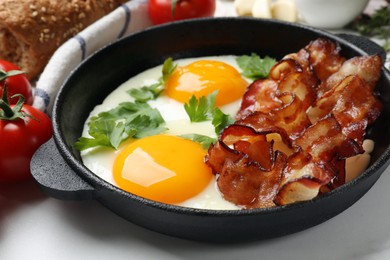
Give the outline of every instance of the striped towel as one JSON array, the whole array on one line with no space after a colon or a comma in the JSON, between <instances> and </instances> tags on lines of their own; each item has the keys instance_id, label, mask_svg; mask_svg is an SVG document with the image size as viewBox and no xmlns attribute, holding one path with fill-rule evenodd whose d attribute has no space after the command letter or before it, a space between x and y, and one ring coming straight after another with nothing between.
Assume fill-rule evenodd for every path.
<instances>
[{"instance_id":1,"label":"striped towel","mask_svg":"<svg viewBox=\"0 0 390 260\"><path fill-rule=\"evenodd\" d=\"M147 12L147 0L132 0L118 8L109 14L88 27L77 35L66 42L56 51L45 68L37 83L34 92L34 101L33 106L45 112L50 115L55 97L64 81L69 75L83 60L96 51L109 43L125 36L143 29L151 25Z\"/></svg>"}]
</instances>

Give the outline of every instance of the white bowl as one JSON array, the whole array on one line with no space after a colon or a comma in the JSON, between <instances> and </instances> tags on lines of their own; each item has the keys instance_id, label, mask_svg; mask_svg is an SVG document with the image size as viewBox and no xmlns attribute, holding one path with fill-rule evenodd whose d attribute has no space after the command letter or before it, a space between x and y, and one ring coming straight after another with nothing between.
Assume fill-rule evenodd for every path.
<instances>
[{"instance_id":1,"label":"white bowl","mask_svg":"<svg viewBox=\"0 0 390 260\"><path fill-rule=\"evenodd\" d=\"M321 28L332 29L341 28L346 25L350 22L360 14L361 14L367 5L369 0L295 0L297 7L299 13L305 22L309 25Z\"/></svg>"}]
</instances>

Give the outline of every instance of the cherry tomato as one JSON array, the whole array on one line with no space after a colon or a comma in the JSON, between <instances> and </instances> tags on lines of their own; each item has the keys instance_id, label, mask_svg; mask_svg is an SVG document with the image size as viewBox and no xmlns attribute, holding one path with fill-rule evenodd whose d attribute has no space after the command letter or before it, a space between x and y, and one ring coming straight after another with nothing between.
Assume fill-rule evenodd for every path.
<instances>
[{"instance_id":1,"label":"cherry tomato","mask_svg":"<svg viewBox=\"0 0 390 260\"><path fill-rule=\"evenodd\" d=\"M16 94L20 94L24 96L25 100L25 104L32 105L33 101L33 94L32 87L30 83L25 74L21 74L13 76L7 76L5 80L0 81L0 97L2 96L4 85L5 83L7 86L9 99L10 99L10 104L16 104L19 98L10 98L12 96ZM10 71L16 70L20 71L20 68L14 64L4 60L0 60L0 76L2 76L6 73Z\"/></svg>"},{"instance_id":2,"label":"cherry tomato","mask_svg":"<svg viewBox=\"0 0 390 260\"><path fill-rule=\"evenodd\" d=\"M30 165L30 161L34 153L42 144L50 139L52 135L52 128L51 121L48 116L39 110L29 105L23 105L18 113L17 105L19 104L7 106L15 111L11 119L5 112L4 103L2 103L0 107L0 182L5 182L25 180L31 178Z\"/></svg>"},{"instance_id":3,"label":"cherry tomato","mask_svg":"<svg viewBox=\"0 0 390 260\"><path fill-rule=\"evenodd\" d=\"M160 24L178 20L188 19L193 18L206 17L213 16L215 11L215 0L178 0L175 7L173 12L174 16L172 16L172 0L149 0L148 12L152 23L156 24Z\"/></svg>"}]
</instances>

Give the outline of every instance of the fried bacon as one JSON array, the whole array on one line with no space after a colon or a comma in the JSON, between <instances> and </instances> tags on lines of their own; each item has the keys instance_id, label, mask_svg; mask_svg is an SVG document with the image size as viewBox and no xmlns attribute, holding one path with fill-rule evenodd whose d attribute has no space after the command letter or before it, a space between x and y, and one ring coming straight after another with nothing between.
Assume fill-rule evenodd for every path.
<instances>
[{"instance_id":1,"label":"fried bacon","mask_svg":"<svg viewBox=\"0 0 390 260\"><path fill-rule=\"evenodd\" d=\"M278 84L274 80L268 79L263 80L261 79L255 81L251 84L249 86L246 92L243 97L240 110L237 115L236 119L242 118L250 114L255 111L259 111L267 113L273 109L281 106L282 102L278 99L277 94L277 90Z\"/></svg>"},{"instance_id":2,"label":"fried bacon","mask_svg":"<svg viewBox=\"0 0 390 260\"><path fill-rule=\"evenodd\" d=\"M267 113L284 106L284 102L279 98L287 93L297 96L302 102L302 109L306 110L315 100L316 96L316 89L319 83L319 82L309 62L310 57L308 52L304 49L299 52L300 53L287 55L283 60L274 65L270 72L270 76L268 79L258 80L252 83L244 95L240 110L238 113L236 118L239 120L256 111Z\"/></svg>"},{"instance_id":3,"label":"fried bacon","mask_svg":"<svg viewBox=\"0 0 390 260\"><path fill-rule=\"evenodd\" d=\"M286 165L284 169L282 178L278 192L275 197L274 202L277 205L284 205L300 201L310 200L316 197L320 193L320 188L328 183L332 180L334 174L332 170L326 167L326 164L317 163L312 160L310 156L306 156L304 152L297 152L289 157Z\"/></svg>"},{"instance_id":4,"label":"fried bacon","mask_svg":"<svg viewBox=\"0 0 390 260\"><path fill-rule=\"evenodd\" d=\"M206 157L206 163L212 168L214 173L218 173L218 186L225 199L245 208L262 207L268 207L274 205L273 201L280 183L282 172L287 156L279 151L273 152L273 142L268 142L266 138L267 133L254 131L253 128L237 125L231 125L224 130L218 142L210 147L208 155Z\"/></svg>"},{"instance_id":5,"label":"fried bacon","mask_svg":"<svg viewBox=\"0 0 390 260\"><path fill-rule=\"evenodd\" d=\"M237 115L235 123L224 130L220 136L218 142L210 147L205 161L217 176L218 186L225 199L244 208L261 208L288 204L312 199L323 193L330 191L345 183L345 159L363 153L362 143L364 139L366 128L377 119L381 111L382 105L373 91L380 76L381 68L381 60L379 56L357 57L347 60L341 56L339 46L327 39L316 39L296 53L288 54L271 69L269 78L255 81L248 88L243 98L240 110Z\"/></svg>"},{"instance_id":6,"label":"fried bacon","mask_svg":"<svg viewBox=\"0 0 390 260\"><path fill-rule=\"evenodd\" d=\"M316 98L316 88L318 84L315 75L311 73L297 72L293 72L288 75L282 79L279 83L279 87L278 88L281 93L289 93L293 94L302 101L302 109L305 110L309 108Z\"/></svg>"},{"instance_id":7,"label":"fried bacon","mask_svg":"<svg viewBox=\"0 0 390 260\"><path fill-rule=\"evenodd\" d=\"M294 95L291 95L286 93L278 97L284 104L282 107L272 110L268 113L265 113L258 111L252 113L246 117L240 120L236 121L236 124L250 126L257 130L266 131L275 131L279 133L285 132L290 138L294 139L298 136L310 125L310 121L305 111L305 107L302 105L302 101ZM280 130L275 130L275 127L279 129Z\"/></svg>"},{"instance_id":8,"label":"fried bacon","mask_svg":"<svg viewBox=\"0 0 390 260\"><path fill-rule=\"evenodd\" d=\"M272 162L273 162L271 170L267 171L262 168L254 161L244 156L239 161L235 162L228 160L226 161L218 179L218 186L225 199L238 205L247 208L259 208L270 207L275 205L273 201L277 193L282 174L282 172L286 157L283 153L276 152Z\"/></svg>"},{"instance_id":9,"label":"fried bacon","mask_svg":"<svg viewBox=\"0 0 390 260\"><path fill-rule=\"evenodd\" d=\"M289 74L293 72L298 72L303 70L302 66L292 57L286 57L280 61L271 68L269 75L269 79L274 80L272 81L277 81L280 79L282 79Z\"/></svg>"},{"instance_id":10,"label":"fried bacon","mask_svg":"<svg viewBox=\"0 0 390 260\"><path fill-rule=\"evenodd\" d=\"M322 97L317 100L308 112L309 119L313 123L330 114L333 114L334 116L341 125L343 129L343 134L357 141L362 144L367 126L373 123L379 117L382 106L380 102L375 95L372 94L371 87L357 75L352 75L347 77L336 86L325 93Z\"/></svg>"},{"instance_id":11,"label":"fried bacon","mask_svg":"<svg viewBox=\"0 0 390 260\"><path fill-rule=\"evenodd\" d=\"M330 115L307 128L303 135L294 141L294 145L299 147L311 157L314 162L329 163L336 155L338 159L344 159L364 152L362 146L342 133L342 128L336 119L331 115Z\"/></svg>"},{"instance_id":12,"label":"fried bacon","mask_svg":"<svg viewBox=\"0 0 390 260\"><path fill-rule=\"evenodd\" d=\"M282 178L279 189L274 202L278 205L283 205L295 202L309 200L317 196L321 191L324 192L336 188L345 182L345 158L351 157L364 152L363 148L353 140L343 135L341 127L337 121L333 116L329 116L310 126L300 138L295 140L294 144L299 147L298 151L294 154L288 157L287 163L284 169Z\"/></svg>"},{"instance_id":13,"label":"fried bacon","mask_svg":"<svg viewBox=\"0 0 390 260\"><path fill-rule=\"evenodd\" d=\"M318 91L317 96L320 97L329 90L338 85L343 81L345 77L352 75L358 75L362 80L366 82L369 87L371 91L375 88L376 84L379 79L382 62L380 55L374 55L370 56L355 57L348 60L344 62L338 71L331 75L320 84Z\"/></svg>"},{"instance_id":14,"label":"fried bacon","mask_svg":"<svg viewBox=\"0 0 390 260\"><path fill-rule=\"evenodd\" d=\"M332 41L325 39L318 39L311 42L304 48L310 53L310 63L314 70L316 75L320 81L324 81L326 79L331 75L339 70L342 65L345 61L345 58L340 55L340 47Z\"/></svg>"}]
</instances>

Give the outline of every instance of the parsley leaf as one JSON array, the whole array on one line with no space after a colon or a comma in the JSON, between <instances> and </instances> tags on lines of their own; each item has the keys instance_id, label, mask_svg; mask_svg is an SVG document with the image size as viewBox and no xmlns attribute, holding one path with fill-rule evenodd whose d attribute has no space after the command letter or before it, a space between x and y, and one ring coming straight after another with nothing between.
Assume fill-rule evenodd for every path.
<instances>
[{"instance_id":1,"label":"parsley leaf","mask_svg":"<svg viewBox=\"0 0 390 260\"><path fill-rule=\"evenodd\" d=\"M213 125L215 129L216 134L219 134L227 125L232 124L234 120L228 115L223 113L219 108L215 108L216 97L219 91L215 91L206 97L204 95L198 99L193 95L188 102L184 104L185 111L186 111L189 117L191 122L201 122L211 120Z\"/></svg>"},{"instance_id":2,"label":"parsley leaf","mask_svg":"<svg viewBox=\"0 0 390 260\"><path fill-rule=\"evenodd\" d=\"M164 86L160 83L156 83L149 86L144 86L140 88L133 88L126 92L136 100L136 101L141 102L147 102L148 100L152 100L157 98L162 92L164 90Z\"/></svg>"},{"instance_id":3,"label":"parsley leaf","mask_svg":"<svg viewBox=\"0 0 390 260\"><path fill-rule=\"evenodd\" d=\"M234 123L234 119L229 115L225 114L218 108L216 108L213 113L213 116L212 123L215 128L215 132L217 135L221 133L224 128L229 125Z\"/></svg>"},{"instance_id":4,"label":"parsley leaf","mask_svg":"<svg viewBox=\"0 0 390 260\"><path fill-rule=\"evenodd\" d=\"M176 68L178 66L174 64L172 58L167 58L164 62L162 69L162 75L159 79L157 83L152 84L148 86L143 86L140 88L133 88L126 92L136 100L134 101L141 102L148 102L146 101L155 99L164 91L165 83Z\"/></svg>"},{"instance_id":5,"label":"parsley leaf","mask_svg":"<svg viewBox=\"0 0 390 260\"><path fill-rule=\"evenodd\" d=\"M75 144L76 149L83 150L97 146L114 147L117 143L116 137L124 132L123 123L121 125L120 123L116 124L114 120L104 120L96 122L95 124L90 124L89 133L92 138L81 137ZM114 131L115 129L115 133L113 133Z\"/></svg>"},{"instance_id":6,"label":"parsley leaf","mask_svg":"<svg viewBox=\"0 0 390 260\"><path fill-rule=\"evenodd\" d=\"M111 110L99 113L97 116L91 117L88 123L89 129L88 133L92 138L82 137L75 143L75 147L79 150L83 150L98 146L110 147L116 149L118 148L121 142L131 137L135 138L139 138L155 134L160 133L166 130L164 126L165 121L158 110L151 107L146 103L138 102L123 102Z\"/></svg>"},{"instance_id":7,"label":"parsley leaf","mask_svg":"<svg viewBox=\"0 0 390 260\"><path fill-rule=\"evenodd\" d=\"M276 60L267 56L265 56L263 60L257 54L253 53L250 55L252 56L244 55L236 58L236 61L239 67L243 70L242 74L246 77L254 80L268 77L269 73L269 72L272 67L276 62Z\"/></svg>"},{"instance_id":8,"label":"parsley leaf","mask_svg":"<svg viewBox=\"0 0 390 260\"><path fill-rule=\"evenodd\" d=\"M153 119L151 117L144 115L135 118L131 123L131 125L136 125L137 127L137 132L134 136L134 138L141 138L149 136L156 135L163 132L167 130L162 122L158 119L157 118Z\"/></svg>"},{"instance_id":9,"label":"parsley leaf","mask_svg":"<svg viewBox=\"0 0 390 260\"><path fill-rule=\"evenodd\" d=\"M218 93L218 91L214 91L214 92L207 96L208 97L202 96L198 99L193 95L188 102L184 104L184 108L187 113L189 117L191 122L201 122L211 120L212 118L213 113L216 100L216 96Z\"/></svg>"},{"instance_id":10,"label":"parsley leaf","mask_svg":"<svg viewBox=\"0 0 390 260\"><path fill-rule=\"evenodd\" d=\"M165 83L168 79L172 73L173 73L177 66L177 65L173 63L173 59L171 57L167 59L164 62L162 70L162 77L159 81L162 83Z\"/></svg>"},{"instance_id":11,"label":"parsley leaf","mask_svg":"<svg viewBox=\"0 0 390 260\"><path fill-rule=\"evenodd\" d=\"M187 113L189 117L191 122L201 122L206 121L210 119L210 106L209 102L207 98L203 96L198 99L193 95L190 99L189 102L184 104L184 108Z\"/></svg>"},{"instance_id":12,"label":"parsley leaf","mask_svg":"<svg viewBox=\"0 0 390 260\"><path fill-rule=\"evenodd\" d=\"M215 143L217 140L216 138L212 138L208 136L197 134L188 134L184 135L181 135L182 138L188 139L199 143L202 145L203 149L207 149L209 148L211 144Z\"/></svg>"}]
</instances>

